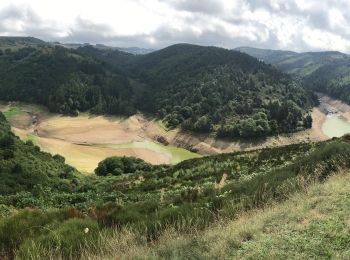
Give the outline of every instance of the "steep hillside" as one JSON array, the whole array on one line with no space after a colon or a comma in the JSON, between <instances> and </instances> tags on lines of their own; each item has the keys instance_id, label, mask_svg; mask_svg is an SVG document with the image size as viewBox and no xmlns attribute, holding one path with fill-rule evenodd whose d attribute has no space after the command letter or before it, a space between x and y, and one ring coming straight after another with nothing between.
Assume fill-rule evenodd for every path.
<instances>
[{"instance_id":1,"label":"steep hillside","mask_svg":"<svg viewBox=\"0 0 350 260\"><path fill-rule=\"evenodd\" d=\"M322 66L316 70L308 76L304 78L305 85L311 89L320 92L325 93L332 97L339 99L350 104L350 58L347 59L333 62Z\"/></svg>"},{"instance_id":2,"label":"steep hillside","mask_svg":"<svg viewBox=\"0 0 350 260\"><path fill-rule=\"evenodd\" d=\"M238 48L238 50L263 60L267 63L271 64L280 70L301 79L304 85L311 90L324 93L338 99L350 103L350 82L349 78L350 68L350 56L343 53L337 52L317 52L297 53L286 51L268 50L245 47Z\"/></svg>"},{"instance_id":3,"label":"steep hillside","mask_svg":"<svg viewBox=\"0 0 350 260\"><path fill-rule=\"evenodd\" d=\"M350 173L345 173L337 176L333 176L325 183L313 185L304 192L293 195L287 202L279 204L274 204L271 208L255 211L242 215L235 221L222 221L203 232L188 234L184 234L171 230L160 239L158 243L151 246L142 241L138 241L136 234L125 233L108 236L104 236L102 240L106 246L97 253L90 251L82 257L112 259L116 256L122 255L126 258L179 259L350 259L350 240L349 215L350 207L348 194L350 193Z\"/></svg>"},{"instance_id":4,"label":"steep hillside","mask_svg":"<svg viewBox=\"0 0 350 260\"><path fill-rule=\"evenodd\" d=\"M71 190L75 187L78 176L78 172L73 168L64 163L65 159L58 155L52 157L50 154L41 152L39 148L33 145L31 141L24 143L10 131L10 126L1 112L0 115L0 173L1 177L0 186L0 194L3 196L13 194L19 192L23 193L48 186L55 190L66 190L67 192ZM0 204L4 202L1 200Z\"/></svg>"},{"instance_id":5,"label":"steep hillside","mask_svg":"<svg viewBox=\"0 0 350 260\"><path fill-rule=\"evenodd\" d=\"M134 56L116 51L102 51L90 46L79 49L82 53L88 54L115 66L129 76L146 85L141 109L156 114L166 122L167 126L172 127L180 126L186 130L201 132L214 132L221 136L236 137L259 137L284 132L290 132L309 127L310 121L306 116L308 109L312 107L314 103L313 96L284 74L250 56L234 51L213 47L207 47L185 44L178 44L146 55Z\"/></svg>"},{"instance_id":6,"label":"steep hillside","mask_svg":"<svg viewBox=\"0 0 350 260\"><path fill-rule=\"evenodd\" d=\"M84 258L82 254L104 254L110 252L104 239L112 241L117 235L133 234L145 245L153 244L170 229L185 234L194 230L201 231L219 219L234 219L245 211L264 206L271 201L282 201L288 198L290 194L304 189L312 183L323 181L340 169L349 169L350 144L347 137L319 143L303 144L207 157L185 161L175 166L152 166L139 159L129 158L109 158L99 164L95 176L84 176L64 164L64 158L43 153L29 142L25 144L13 136L5 119L1 115L0 126L0 165L2 170L0 204L0 256L5 259L16 256L26 260L32 255L45 259L49 258L58 259L62 257L70 259Z\"/></svg>"},{"instance_id":7,"label":"steep hillside","mask_svg":"<svg viewBox=\"0 0 350 260\"><path fill-rule=\"evenodd\" d=\"M96 113L124 114L129 115L135 113L133 86L125 76L109 66L95 60L91 57L82 55L73 50L57 46L43 46L41 47L25 47L18 50L8 51L0 56L0 95L2 100L11 101L21 101L38 103L47 106L51 111L74 115L81 111L91 110Z\"/></svg>"}]
</instances>

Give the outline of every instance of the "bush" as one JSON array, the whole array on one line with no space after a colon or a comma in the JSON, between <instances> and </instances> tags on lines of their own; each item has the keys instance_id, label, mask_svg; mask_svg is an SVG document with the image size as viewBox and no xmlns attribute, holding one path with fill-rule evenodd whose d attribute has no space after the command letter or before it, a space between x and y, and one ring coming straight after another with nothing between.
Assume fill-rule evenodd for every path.
<instances>
[{"instance_id":1,"label":"bush","mask_svg":"<svg viewBox=\"0 0 350 260\"><path fill-rule=\"evenodd\" d=\"M81 219L73 218L75 219L70 219L57 226L57 228L51 230L45 234L38 237L32 240L26 241L21 247L18 254L23 259L29 259L32 254L33 246L38 247L38 244L45 251L50 251L57 250L62 255L66 257L72 258L76 258L82 252L84 248L89 248L90 251L95 247L98 239L98 226L96 222L92 220L88 219Z\"/></svg>"},{"instance_id":2,"label":"bush","mask_svg":"<svg viewBox=\"0 0 350 260\"><path fill-rule=\"evenodd\" d=\"M54 221L62 221L64 218L64 213L56 211L48 212L37 210L24 210L10 217L6 218L0 222L0 251L12 255L15 250L19 247L21 243L27 239L31 239L35 237L39 234L45 232L45 226Z\"/></svg>"},{"instance_id":3,"label":"bush","mask_svg":"<svg viewBox=\"0 0 350 260\"><path fill-rule=\"evenodd\" d=\"M58 154L57 154L53 156L53 160L54 159L59 162L64 163L65 163L65 158L62 156Z\"/></svg>"}]
</instances>

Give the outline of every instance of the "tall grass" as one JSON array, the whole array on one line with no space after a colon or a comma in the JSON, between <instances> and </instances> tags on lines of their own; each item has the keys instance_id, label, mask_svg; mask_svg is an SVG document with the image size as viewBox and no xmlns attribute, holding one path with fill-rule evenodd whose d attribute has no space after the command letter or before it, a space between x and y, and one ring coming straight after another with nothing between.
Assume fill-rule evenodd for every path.
<instances>
[{"instance_id":1,"label":"tall grass","mask_svg":"<svg viewBox=\"0 0 350 260\"><path fill-rule=\"evenodd\" d=\"M350 173L333 176L326 183L314 183L302 192L296 193L283 203L275 203L264 209L254 210L243 213L235 220L222 220L217 222L204 231L194 230L190 233L184 234L173 229L167 229L155 243L149 243L139 238L138 234L128 230L100 235L101 246L99 252L84 251L82 259L190 259L310 259L350 259L350 233L348 213L350 209L349 198L345 195L350 193Z\"/></svg>"},{"instance_id":2,"label":"tall grass","mask_svg":"<svg viewBox=\"0 0 350 260\"><path fill-rule=\"evenodd\" d=\"M211 230L211 225L221 225L218 223L228 223L244 214L277 202L281 202L290 198L295 192L308 191L308 187L316 183L326 181L328 177L342 169L348 169L350 165L350 144L342 140L335 140L321 145L316 149L308 153L289 164L274 168L262 174L252 176L241 181L233 181L225 184L225 177L220 184L220 189L216 189L214 183L212 188L202 191L196 188L184 189L180 194L182 199L173 204L166 204L160 193L158 200L148 200L124 203L112 203L93 208L84 215L77 211L69 211L65 210L49 212L41 211L23 211L18 214L0 221L0 241L4 256L17 256L24 259L30 259L36 255L45 258L59 258L74 259L87 257L105 259L125 256L129 258L138 257L182 258L188 256L192 258L213 257L211 245L197 237L206 229ZM257 238L257 231L253 228L245 228L231 231L236 239L229 239L232 248L236 248ZM88 227L90 231L86 235L83 230ZM185 236L197 238L189 241ZM219 257L226 254L217 252ZM19 230L29 230L23 233ZM157 245L156 250L152 245ZM224 246L224 242L218 246Z\"/></svg>"}]
</instances>

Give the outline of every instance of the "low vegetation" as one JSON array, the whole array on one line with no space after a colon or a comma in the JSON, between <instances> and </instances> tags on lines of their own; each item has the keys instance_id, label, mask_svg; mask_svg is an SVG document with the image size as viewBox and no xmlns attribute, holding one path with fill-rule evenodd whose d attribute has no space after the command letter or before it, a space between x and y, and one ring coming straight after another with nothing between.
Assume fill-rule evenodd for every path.
<instances>
[{"instance_id":1,"label":"low vegetation","mask_svg":"<svg viewBox=\"0 0 350 260\"><path fill-rule=\"evenodd\" d=\"M11 133L8 124L3 115L0 120L1 130L1 165L2 183L0 201L0 250L2 258L18 257L24 259L36 257L47 258L83 258L84 254L100 254L108 252L108 245L101 242L111 236L111 241L126 235L126 243L130 243L129 237L136 237L138 242L154 244L171 230L180 234L190 234L195 230L204 230L220 219L235 219L246 211L266 206L273 201L284 201L293 193L303 190L312 183L325 181L332 173L349 168L350 144L346 138L317 143L292 145L284 147L220 155L188 160L174 166L151 166L137 159L127 158L109 158L100 164L105 166L106 173L99 176L84 176L64 163L64 158L43 153L29 142L23 143ZM155 253L166 257L168 253Z\"/></svg>"},{"instance_id":2,"label":"low vegetation","mask_svg":"<svg viewBox=\"0 0 350 260\"><path fill-rule=\"evenodd\" d=\"M222 220L204 231L195 230L185 235L169 228L160 238L157 243L151 245L146 241L139 238L137 233L129 230L100 233L99 251L89 250L84 252L82 258L99 259L113 259L117 256L122 256L128 259L136 258L149 259L350 259L350 231L348 223L349 199L345 194L350 194L350 176L348 172L330 178L324 183L312 184L309 188L291 196L286 202L278 204L272 204L264 210L256 210L240 215L237 220Z\"/></svg>"}]
</instances>

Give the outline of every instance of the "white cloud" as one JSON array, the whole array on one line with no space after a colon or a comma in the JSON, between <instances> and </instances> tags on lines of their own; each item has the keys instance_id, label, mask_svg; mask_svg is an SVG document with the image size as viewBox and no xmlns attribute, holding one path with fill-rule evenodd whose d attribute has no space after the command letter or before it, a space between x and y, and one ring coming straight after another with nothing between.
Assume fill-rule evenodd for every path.
<instances>
[{"instance_id":1,"label":"white cloud","mask_svg":"<svg viewBox=\"0 0 350 260\"><path fill-rule=\"evenodd\" d=\"M217 45L229 48L244 45L268 48L281 48L299 51L320 50L338 50L350 52L350 1L344 0L196 0L73 0L0 0L0 35L29 35L47 40L52 40L101 43L124 46L140 46L158 48L174 43L185 42L207 45Z\"/></svg>"}]
</instances>

